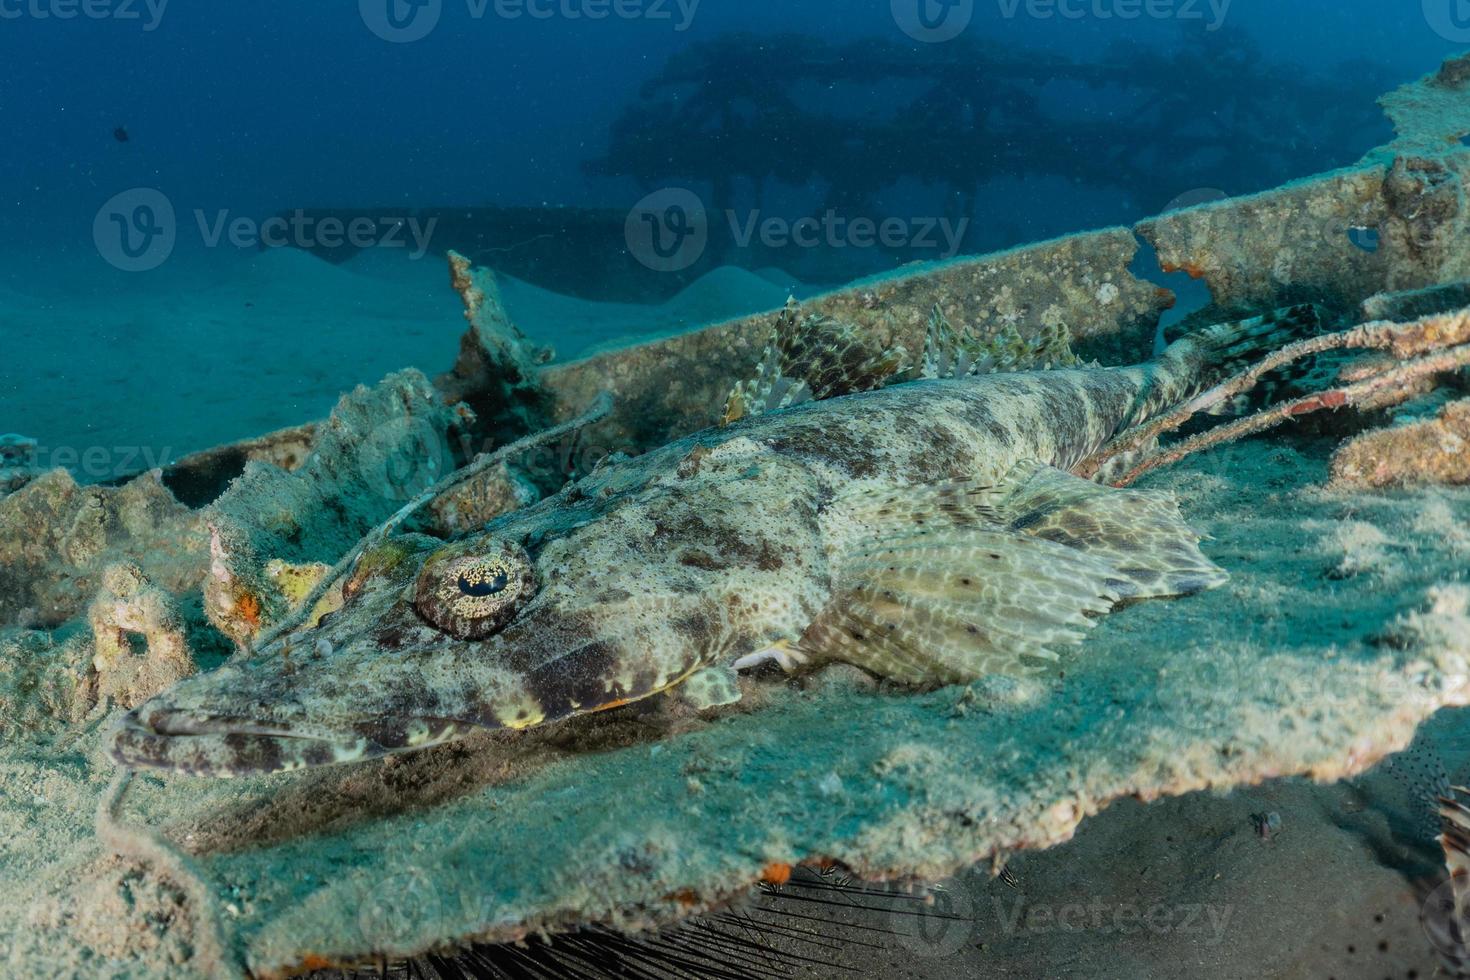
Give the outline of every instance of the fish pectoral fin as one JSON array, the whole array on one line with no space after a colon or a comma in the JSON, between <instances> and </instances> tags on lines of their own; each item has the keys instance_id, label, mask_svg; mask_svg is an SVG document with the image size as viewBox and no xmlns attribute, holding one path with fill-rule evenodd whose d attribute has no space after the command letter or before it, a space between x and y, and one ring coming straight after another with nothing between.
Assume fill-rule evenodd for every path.
<instances>
[{"instance_id":1,"label":"fish pectoral fin","mask_svg":"<svg viewBox=\"0 0 1470 980\"><path fill-rule=\"evenodd\" d=\"M742 696L735 668L711 667L694 672L680 684L676 690L677 695L695 709L701 711L738 702Z\"/></svg>"},{"instance_id":2,"label":"fish pectoral fin","mask_svg":"<svg viewBox=\"0 0 1470 980\"><path fill-rule=\"evenodd\" d=\"M800 646L818 660L841 660L901 682L914 684L967 682L988 674L1033 675L1057 659L1055 648L1079 643L1096 618L1108 612L1119 598L1116 573L1109 562L1065 546L995 527L966 527L879 539L852 550L844 559L835 598L804 633Z\"/></svg>"},{"instance_id":3,"label":"fish pectoral fin","mask_svg":"<svg viewBox=\"0 0 1470 980\"><path fill-rule=\"evenodd\" d=\"M1122 599L1191 593L1224 582L1226 574L1198 551L1198 537L1183 522L1171 497L1135 491L1115 491L1034 463L1021 466L997 485L961 484L860 490L834 503L827 529L833 541L836 586L831 603L805 631L799 645L816 662L841 660L905 683L959 683L994 673L1021 676L1039 673L1057 659L1057 650L1080 642L1096 621Z\"/></svg>"},{"instance_id":4,"label":"fish pectoral fin","mask_svg":"<svg viewBox=\"0 0 1470 980\"><path fill-rule=\"evenodd\" d=\"M1171 493L1109 488L1051 467L1031 464L1019 468L1008 479L995 509L1006 526L1028 536L1054 542L1109 561L1122 580L1118 590L1123 600L1188 595L1224 584L1229 575L1199 551L1200 536L1186 524Z\"/></svg>"}]
</instances>

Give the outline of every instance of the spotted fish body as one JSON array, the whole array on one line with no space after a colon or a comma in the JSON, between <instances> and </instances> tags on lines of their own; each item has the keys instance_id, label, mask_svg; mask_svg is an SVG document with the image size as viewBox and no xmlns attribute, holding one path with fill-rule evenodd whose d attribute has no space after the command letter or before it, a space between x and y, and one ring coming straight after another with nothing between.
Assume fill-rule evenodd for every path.
<instances>
[{"instance_id":1,"label":"spotted fish body","mask_svg":"<svg viewBox=\"0 0 1470 980\"><path fill-rule=\"evenodd\" d=\"M113 735L112 754L123 763L213 776L269 772L361 759L436 744L478 728L522 729L671 691L706 706L737 699L733 668L771 653L788 666L843 660L905 682L933 684L1042 669L1120 599L1191 593L1224 582L1167 496L1105 489L1065 473L1124 428L1194 393L1220 363L1233 335L1185 339L1147 365L921 380L748 417L633 458L609 462L557 495L493 521L479 533L451 543L408 534L365 554L345 586L346 606L315 628L172 689L131 713ZM514 580L516 590L485 628L487 592Z\"/></svg>"}]
</instances>

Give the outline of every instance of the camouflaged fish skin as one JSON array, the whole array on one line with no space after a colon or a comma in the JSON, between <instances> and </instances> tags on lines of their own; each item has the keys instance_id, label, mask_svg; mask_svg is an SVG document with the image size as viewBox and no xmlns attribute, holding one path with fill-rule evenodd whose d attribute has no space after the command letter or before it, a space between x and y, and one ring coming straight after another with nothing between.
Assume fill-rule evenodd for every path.
<instances>
[{"instance_id":1,"label":"camouflaged fish skin","mask_svg":"<svg viewBox=\"0 0 1470 980\"><path fill-rule=\"evenodd\" d=\"M287 637L252 658L188 680L129 714L112 738L111 754L124 765L220 776L279 771L367 758L439 743L476 728L523 728L644 698L710 667L722 670L767 648L797 645L833 602L843 556L833 522L837 501L865 488L915 495L943 483L998 484L1024 460L1066 470L1145 414L1193 392L1205 355L1183 341L1155 362L1133 368L1072 370L921 381L790 408L699 433L636 458L610 462L553 497L503 517L452 544L421 536L397 538L364 556L345 589L347 605L314 629ZM478 542L487 553L523 548L537 585L503 629L481 640L459 639L434 626L414 607L420 571L436 551L473 552Z\"/></svg>"}]
</instances>

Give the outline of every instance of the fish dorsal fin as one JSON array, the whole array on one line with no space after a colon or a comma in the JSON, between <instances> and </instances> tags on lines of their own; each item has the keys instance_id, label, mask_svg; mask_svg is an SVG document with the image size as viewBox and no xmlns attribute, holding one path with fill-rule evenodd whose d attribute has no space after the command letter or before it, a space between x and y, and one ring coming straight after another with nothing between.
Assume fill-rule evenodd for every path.
<instances>
[{"instance_id":1,"label":"fish dorsal fin","mask_svg":"<svg viewBox=\"0 0 1470 980\"><path fill-rule=\"evenodd\" d=\"M1039 370L1077 366L1082 363L1071 350L1070 333L1065 326L1058 324L1043 327L1029 339L1022 336L1013 324L1005 324L991 337L982 337L969 328L955 328L937 304L931 311L922 366L922 377L932 379L951 379L991 373Z\"/></svg>"},{"instance_id":2,"label":"fish dorsal fin","mask_svg":"<svg viewBox=\"0 0 1470 980\"><path fill-rule=\"evenodd\" d=\"M832 504L826 524L835 580L832 602L804 633L799 647L815 663L839 659L908 684L967 682L987 674L1027 675L1045 670L1060 649L1080 642L1096 620L1124 599L1187 593L1224 582L1225 574L1198 551L1198 537L1184 523L1171 499L1140 492L1110 490L1042 465L1025 464L997 485L965 484L852 491Z\"/></svg>"},{"instance_id":3,"label":"fish dorsal fin","mask_svg":"<svg viewBox=\"0 0 1470 980\"><path fill-rule=\"evenodd\" d=\"M778 315L754 378L737 384L726 401L722 424L813 400L820 400L877 389L905 370L908 354L900 344L882 348L864 339L853 325L820 315L804 313L793 298Z\"/></svg>"}]
</instances>

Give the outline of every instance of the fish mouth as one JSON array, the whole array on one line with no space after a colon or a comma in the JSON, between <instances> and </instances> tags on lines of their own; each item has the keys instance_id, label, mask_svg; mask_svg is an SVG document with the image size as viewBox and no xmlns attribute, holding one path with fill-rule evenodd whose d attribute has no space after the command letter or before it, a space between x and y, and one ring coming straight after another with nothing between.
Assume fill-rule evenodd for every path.
<instances>
[{"instance_id":1,"label":"fish mouth","mask_svg":"<svg viewBox=\"0 0 1470 980\"><path fill-rule=\"evenodd\" d=\"M205 715L173 709L150 708L146 705L125 715L111 733L107 750L116 763L131 769L158 769L198 776L223 777L265 774L358 761L387 753L390 749L362 736L300 731L276 722L220 715Z\"/></svg>"}]
</instances>

